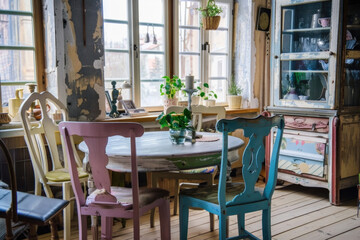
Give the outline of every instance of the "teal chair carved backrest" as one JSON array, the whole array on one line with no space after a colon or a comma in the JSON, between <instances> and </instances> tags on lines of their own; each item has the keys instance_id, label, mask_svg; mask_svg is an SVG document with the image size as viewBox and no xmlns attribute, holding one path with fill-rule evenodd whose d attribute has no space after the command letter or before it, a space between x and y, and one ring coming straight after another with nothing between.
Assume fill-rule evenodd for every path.
<instances>
[{"instance_id":1,"label":"teal chair carved backrest","mask_svg":"<svg viewBox=\"0 0 360 240\"><path fill-rule=\"evenodd\" d=\"M213 186L194 189L187 189L180 192L180 239L187 239L187 235L189 211L189 207L199 207L219 216L219 239L226 239L226 217L233 215L237 215L239 236L235 239L248 237L257 239L249 232L245 230L245 213L262 210L263 235L263 239L271 239L271 231L270 216L271 200L276 184L277 178L278 160L281 140L284 127L284 121L282 116L269 117L259 116L257 118L251 119L237 118L229 120L223 119L217 122L217 131L222 132L222 143L223 147L220 171L219 184ZM244 129L244 136L249 138L249 142L246 147L243 156L242 175L245 182L236 182L230 183L226 181L226 172L228 152L228 134L238 129ZM269 174L267 177L267 182L264 188L255 186L265 159L265 151L264 138L270 133L271 129L276 129L276 138L273 146Z\"/></svg>"}]
</instances>

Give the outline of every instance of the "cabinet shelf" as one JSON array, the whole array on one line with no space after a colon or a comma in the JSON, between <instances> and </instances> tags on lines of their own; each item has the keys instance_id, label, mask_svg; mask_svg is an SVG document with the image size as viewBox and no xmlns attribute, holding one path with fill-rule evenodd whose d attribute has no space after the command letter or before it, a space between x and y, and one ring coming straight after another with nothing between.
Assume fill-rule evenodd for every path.
<instances>
[{"instance_id":1,"label":"cabinet shelf","mask_svg":"<svg viewBox=\"0 0 360 240\"><path fill-rule=\"evenodd\" d=\"M286 73L317 73L326 74L329 72L326 70L284 70L281 72Z\"/></svg>"},{"instance_id":2,"label":"cabinet shelf","mask_svg":"<svg viewBox=\"0 0 360 240\"><path fill-rule=\"evenodd\" d=\"M346 59L359 59L360 57L360 50L346 50Z\"/></svg>"},{"instance_id":3,"label":"cabinet shelf","mask_svg":"<svg viewBox=\"0 0 360 240\"><path fill-rule=\"evenodd\" d=\"M322 27L320 28L310 28L294 29L287 29L282 31L283 34L302 33L309 32L315 32L326 31L330 31L331 28L329 27Z\"/></svg>"},{"instance_id":4,"label":"cabinet shelf","mask_svg":"<svg viewBox=\"0 0 360 240\"><path fill-rule=\"evenodd\" d=\"M360 25L347 25L347 27L346 25L347 29L360 29Z\"/></svg>"}]
</instances>

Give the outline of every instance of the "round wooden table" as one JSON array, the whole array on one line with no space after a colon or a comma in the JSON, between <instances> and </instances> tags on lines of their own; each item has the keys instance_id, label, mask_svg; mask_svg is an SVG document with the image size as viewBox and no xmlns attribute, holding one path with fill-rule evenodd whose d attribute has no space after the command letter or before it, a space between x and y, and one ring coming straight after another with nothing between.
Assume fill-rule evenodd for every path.
<instances>
[{"instance_id":1,"label":"round wooden table","mask_svg":"<svg viewBox=\"0 0 360 240\"><path fill-rule=\"evenodd\" d=\"M155 131L153 132L145 132L143 136L136 139L137 160L139 172L160 171L169 171L190 169L216 165L220 164L222 147L222 135L218 133L213 133L199 132L198 135L202 135L203 142L198 141L194 143L188 142L179 145L173 144L169 138L169 131ZM106 148L106 152L109 158L108 169L121 172L130 172L131 167L129 159L130 153L130 143L129 139L119 136L110 137ZM239 160L238 150L244 143L240 138L229 136L229 147L228 160L232 162ZM86 145L83 141L78 148L87 155L88 150Z\"/></svg>"}]
</instances>

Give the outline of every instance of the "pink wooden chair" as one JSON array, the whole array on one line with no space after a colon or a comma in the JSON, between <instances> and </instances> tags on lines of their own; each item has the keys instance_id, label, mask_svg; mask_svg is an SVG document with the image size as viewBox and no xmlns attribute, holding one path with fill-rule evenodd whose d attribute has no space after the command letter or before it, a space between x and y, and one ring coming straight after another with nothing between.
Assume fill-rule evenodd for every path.
<instances>
[{"instance_id":1,"label":"pink wooden chair","mask_svg":"<svg viewBox=\"0 0 360 240\"><path fill-rule=\"evenodd\" d=\"M91 122L63 122L58 125L64 139L68 156L73 190L75 195L78 213L79 231L79 239L87 239L87 215L101 216L101 235L102 239L112 239L112 225L114 217L123 218L132 218L134 223L134 239L140 239L140 217L155 207L159 207L160 217L161 239L170 239L170 218L169 195L168 191L156 188L139 188L138 179L136 148L135 138L143 135L144 129L140 124L134 123L113 123ZM108 170L106 166L108 162L108 158L105 151L109 136L120 135L130 140L129 146L131 149L131 174L132 188L112 187ZM74 154L70 138L73 135L82 136L89 150L88 156L91 169L96 190L85 199L78 176Z\"/></svg>"}]
</instances>

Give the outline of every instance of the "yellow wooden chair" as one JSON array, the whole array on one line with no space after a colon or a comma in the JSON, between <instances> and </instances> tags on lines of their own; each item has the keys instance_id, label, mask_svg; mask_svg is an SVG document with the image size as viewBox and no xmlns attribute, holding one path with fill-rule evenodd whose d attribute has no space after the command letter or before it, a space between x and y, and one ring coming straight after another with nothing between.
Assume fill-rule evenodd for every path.
<instances>
[{"instance_id":1,"label":"yellow wooden chair","mask_svg":"<svg viewBox=\"0 0 360 240\"><path fill-rule=\"evenodd\" d=\"M200 168L187 170L166 172L152 172L152 187L157 187L159 179L172 179L175 181L174 186L175 191L174 196L174 210L173 214L176 215L177 211L179 187L189 185L194 185L194 183L185 183L194 180L203 182L210 186L214 184L214 179L217 172L217 166L211 166L213 167ZM204 114L207 114L216 116L216 121L225 118L226 114L226 109L222 106L218 106L208 107L200 105L198 106L192 106L193 122L197 132L201 131L203 126ZM166 109L167 114L172 112L179 113L184 111L184 107L176 106L172 106ZM210 230L213 231L214 229L214 218L213 214L210 214ZM154 211L151 211L151 217L150 222L152 228L154 225Z\"/></svg>"},{"instance_id":2,"label":"yellow wooden chair","mask_svg":"<svg viewBox=\"0 0 360 240\"><path fill-rule=\"evenodd\" d=\"M35 176L35 195L41 195L41 184L48 198L55 198L50 186L62 187L62 196L64 200L73 200L71 183L66 160L66 154L63 154L63 161L60 161L60 157L57 144L60 135L57 122L50 116L55 107L61 114L62 121L68 120L67 109L62 103L49 92L44 92L40 93L34 92L23 102L20 108L20 116L24 130L26 144L27 144ZM70 239L71 221L71 209L69 205L63 212L64 234L64 240ZM29 108L35 103L40 105L41 117L40 121L32 121ZM83 170L81 160L77 157L78 170L80 181L85 187L88 177L88 173ZM51 158L49 162L46 146L47 146ZM65 153L64 145L62 145L62 151ZM48 165L51 161L51 167Z\"/></svg>"}]
</instances>

